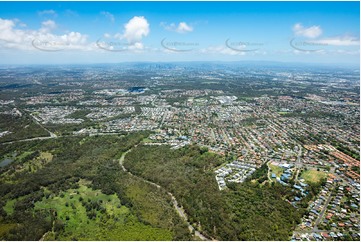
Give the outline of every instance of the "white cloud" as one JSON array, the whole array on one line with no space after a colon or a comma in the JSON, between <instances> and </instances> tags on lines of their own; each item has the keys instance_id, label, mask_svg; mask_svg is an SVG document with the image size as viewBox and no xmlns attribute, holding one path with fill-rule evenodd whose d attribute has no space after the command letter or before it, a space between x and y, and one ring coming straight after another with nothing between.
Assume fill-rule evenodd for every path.
<instances>
[{"instance_id":1,"label":"white cloud","mask_svg":"<svg viewBox=\"0 0 361 242\"><path fill-rule=\"evenodd\" d=\"M135 16L129 20L125 25L124 23L124 28L123 33L117 33L113 34L107 33L103 34L103 40L99 40L97 43L101 45L101 49L104 49L112 51L129 51L137 53L147 49L142 42L142 39L148 35L150 31L149 23L148 23L147 19L142 16Z\"/></svg>"},{"instance_id":2,"label":"white cloud","mask_svg":"<svg viewBox=\"0 0 361 242\"><path fill-rule=\"evenodd\" d=\"M40 30L40 31L44 33L48 33L55 29L57 27L55 22L52 20L48 20L43 22L42 21L42 26Z\"/></svg>"},{"instance_id":3,"label":"white cloud","mask_svg":"<svg viewBox=\"0 0 361 242\"><path fill-rule=\"evenodd\" d=\"M179 33L185 33L192 32L194 28L185 22L180 22L178 25L174 23L168 24L163 22L162 21L160 25L164 27L164 29L168 30L169 31L173 31Z\"/></svg>"},{"instance_id":4,"label":"white cloud","mask_svg":"<svg viewBox=\"0 0 361 242\"><path fill-rule=\"evenodd\" d=\"M78 32L72 31L66 32L62 34L55 34L54 30L57 28L56 22L52 20L42 21L40 29L32 29L21 27L25 25L18 20L4 19L0 18L0 50L10 49L15 50L37 51L42 50L46 51L65 50L94 51L105 51L99 48L99 42L88 42L88 36ZM107 46L109 50L123 48L124 50L128 50L134 53L139 53L149 49L146 48L142 42L142 39L150 33L149 24L145 18L135 16L124 25L124 30L123 34L118 33L112 36L111 34L105 32L103 37L108 40L114 38L114 41L109 41L118 45L113 46L109 44ZM122 42L117 43L117 39Z\"/></svg>"},{"instance_id":5,"label":"white cloud","mask_svg":"<svg viewBox=\"0 0 361 242\"><path fill-rule=\"evenodd\" d=\"M134 43L135 44L129 46L128 49L131 50L142 50L144 49L144 45L140 42L138 42Z\"/></svg>"},{"instance_id":6,"label":"white cloud","mask_svg":"<svg viewBox=\"0 0 361 242\"><path fill-rule=\"evenodd\" d=\"M109 12L105 11L101 11L103 12L99 13L103 15L113 23L115 22L115 18L114 15Z\"/></svg>"},{"instance_id":7,"label":"white cloud","mask_svg":"<svg viewBox=\"0 0 361 242\"><path fill-rule=\"evenodd\" d=\"M124 33L121 38L125 38L128 42L130 44L140 43L143 37L145 37L149 34L150 30L148 21L142 16L135 16L127 22L124 26L125 28Z\"/></svg>"},{"instance_id":8,"label":"white cloud","mask_svg":"<svg viewBox=\"0 0 361 242\"><path fill-rule=\"evenodd\" d=\"M0 31L4 31L12 28L16 25L15 24L13 20L1 19L0 17Z\"/></svg>"},{"instance_id":9,"label":"white cloud","mask_svg":"<svg viewBox=\"0 0 361 242\"><path fill-rule=\"evenodd\" d=\"M308 28L305 28L302 24L298 23L293 26L293 31L296 36L301 36L309 38L315 38L321 35L322 33L322 29L319 27L321 26L315 26L315 25Z\"/></svg>"},{"instance_id":10,"label":"white cloud","mask_svg":"<svg viewBox=\"0 0 361 242\"><path fill-rule=\"evenodd\" d=\"M91 45L87 44L87 36L77 32L72 32L61 35L56 35L51 32L56 28L56 24L53 20L49 20L42 22L41 28L37 30L25 29L18 29L17 26L16 21L5 19L0 19L0 47L15 49L26 50L35 50L38 46L38 49L50 50L57 49L68 49L85 50L89 50Z\"/></svg>"},{"instance_id":11,"label":"white cloud","mask_svg":"<svg viewBox=\"0 0 361 242\"><path fill-rule=\"evenodd\" d=\"M106 33L102 36L105 38L111 38L111 35L108 33Z\"/></svg>"},{"instance_id":12,"label":"white cloud","mask_svg":"<svg viewBox=\"0 0 361 242\"><path fill-rule=\"evenodd\" d=\"M48 15L52 15L52 16L56 17L57 15L56 11L55 11L51 9L50 10L46 10L40 11L37 13L41 16Z\"/></svg>"},{"instance_id":13,"label":"white cloud","mask_svg":"<svg viewBox=\"0 0 361 242\"><path fill-rule=\"evenodd\" d=\"M360 42L359 38L351 36L336 36L338 37L333 37L321 39L320 40L312 41L314 42L326 45L335 46L359 46Z\"/></svg>"},{"instance_id":14,"label":"white cloud","mask_svg":"<svg viewBox=\"0 0 361 242\"><path fill-rule=\"evenodd\" d=\"M70 33L62 35L60 37L62 40L68 43L75 44L85 44L87 39L86 36L85 36L78 32L70 32Z\"/></svg>"},{"instance_id":15,"label":"white cloud","mask_svg":"<svg viewBox=\"0 0 361 242\"><path fill-rule=\"evenodd\" d=\"M194 29L190 26L186 24L188 23L182 22L180 22L178 26L176 31L180 33L192 32L193 30Z\"/></svg>"}]
</instances>

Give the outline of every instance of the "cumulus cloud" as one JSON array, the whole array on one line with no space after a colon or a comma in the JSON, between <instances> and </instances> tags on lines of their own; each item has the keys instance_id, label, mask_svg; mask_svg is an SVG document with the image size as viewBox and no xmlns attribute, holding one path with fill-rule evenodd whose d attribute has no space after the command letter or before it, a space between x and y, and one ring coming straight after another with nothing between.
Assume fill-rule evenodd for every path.
<instances>
[{"instance_id":1,"label":"cumulus cloud","mask_svg":"<svg viewBox=\"0 0 361 242\"><path fill-rule=\"evenodd\" d=\"M38 13L40 16L49 15L56 17L57 15L56 11L55 11L51 9L50 10L46 10L40 11Z\"/></svg>"},{"instance_id":2,"label":"cumulus cloud","mask_svg":"<svg viewBox=\"0 0 361 242\"><path fill-rule=\"evenodd\" d=\"M103 11L99 14L103 15L113 23L115 22L115 18L114 15L109 12L105 11Z\"/></svg>"},{"instance_id":3,"label":"cumulus cloud","mask_svg":"<svg viewBox=\"0 0 361 242\"><path fill-rule=\"evenodd\" d=\"M142 16L135 16L128 21L128 22L124 24L124 29L122 33L117 33L113 34L107 33L103 34L103 38L102 38L97 41L97 45L102 49L113 51L124 51L141 52L146 49L147 49L142 42L144 37L148 36L150 30L150 26L146 18Z\"/></svg>"},{"instance_id":4,"label":"cumulus cloud","mask_svg":"<svg viewBox=\"0 0 361 242\"><path fill-rule=\"evenodd\" d=\"M141 42L138 42L134 43L135 44L129 46L128 49L131 50L135 51L140 50L144 50L144 46Z\"/></svg>"},{"instance_id":5,"label":"cumulus cloud","mask_svg":"<svg viewBox=\"0 0 361 242\"><path fill-rule=\"evenodd\" d=\"M300 36L310 38L315 38L319 37L322 33L322 30L320 26L314 26L316 25L307 28L302 25L303 24L298 23L293 26L293 31L296 36Z\"/></svg>"},{"instance_id":6,"label":"cumulus cloud","mask_svg":"<svg viewBox=\"0 0 361 242\"><path fill-rule=\"evenodd\" d=\"M127 22L124 26L125 30L124 29L124 34L121 36L124 38L131 44L140 43L143 37L145 37L149 34L150 30L148 21L142 16L135 16Z\"/></svg>"},{"instance_id":7,"label":"cumulus cloud","mask_svg":"<svg viewBox=\"0 0 361 242\"><path fill-rule=\"evenodd\" d=\"M51 20L47 20L47 21L42 22L42 26L40 30L41 32L46 33L51 32L53 30L57 27L55 22Z\"/></svg>"},{"instance_id":8,"label":"cumulus cloud","mask_svg":"<svg viewBox=\"0 0 361 242\"><path fill-rule=\"evenodd\" d=\"M173 31L179 33L185 33L192 32L194 28L185 22L180 22L178 25L174 23L169 24L162 22L161 24L164 28L165 29L169 31Z\"/></svg>"},{"instance_id":9,"label":"cumulus cloud","mask_svg":"<svg viewBox=\"0 0 361 242\"><path fill-rule=\"evenodd\" d=\"M112 37L111 34L107 33L106 33L102 36L105 38L111 38Z\"/></svg>"},{"instance_id":10,"label":"cumulus cloud","mask_svg":"<svg viewBox=\"0 0 361 242\"><path fill-rule=\"evenodd\" d=\"M62 49L70 49L85 50L90 48L90 45L87 44L87 36L77 32L70 32L62 35L58 35L51 33L56 27L56 23L50 19L41 23L41 28L37 30L27 29L21 29L17 28L16 21L7 19L0 19L0 46L7 48L25 50L35 50L35 48L47 50Z\"/></svg>"},{"instance_id":11,"label":"cumulus cloud","mask_svg":"<svg viewBox=\"0 0 361 242\"><path fill-rule=\"evenodd\" d=\"M181 33L192 32L193 30L194 29L190 26L186 24L188 23L182 22L180 22L176 30L177 32Z\"/></svg>"}]
</instances>

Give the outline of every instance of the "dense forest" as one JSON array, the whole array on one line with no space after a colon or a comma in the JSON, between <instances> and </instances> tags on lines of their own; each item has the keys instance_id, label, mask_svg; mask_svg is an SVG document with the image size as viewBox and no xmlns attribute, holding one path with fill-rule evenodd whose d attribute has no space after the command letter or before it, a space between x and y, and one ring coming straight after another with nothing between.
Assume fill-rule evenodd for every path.
<instances>
[{"instance_id":1,"label":"dense forest","mask_svg":"<svg viewBox=\"0 0 361 242\"><path fill-rule=\"evenodd\" d=\"M122 153L141 141L148 133L137 133L125 136L71 137L3 145L0 146L0 157L6 157L16 152L16 157L14 162L0 170L0 240L38 240L42 238L46 240L190 240L191 236L186 225L173 208L167 193L129 175L121 170L118 159Z\"/></svg>"},{"instance_id":2,"label":"dense forest","mask_svg":"<svg viewBox=\"0 0 361 242\"><path fill-rule=\"evenodd\" d=\"M124 135L63 137L52 139L4 144L0 145L0 158L12 157L15 161L0 169L0 239L7 240L186 240L198 239L189 232L186 222L175 211L168 192L172 193L188 215L189 222L205 235L218 240L288 240L293 230L305 211L307 200L297 209L286 200L292 195L292 190L277 183L268 183L267 178L267 166L260 167L246 182L240 184L230 183L227 190L219 191L213 171L227 159L198 146L188 146L178 149L172 149L167 146L146 146L141 142L149 135L146 131ZM125 155L124 165L134 176L122 170L119 161L121 155L129 149L133 149ZM146 182L143 179L159 184L160 188ZM310 196L317 192L318 187L316 183Z\"/></svg>"},{"instance_id":3,"label":"dense forest","mask_svg":"<svg viewBox=\"0 0 361 242\"><path fill-rule=\"evenodd\" d=\"M49 136L49 133L34 122L27 114L22 114L24 115L20 117L9 114L0 113L0 130L7 130L12 133L7 135L0 137L0 142L4 142L23 139L36 137Z\"/></svg>"},{"instance_id":4,"label":"dense forest","mask_svg":"<svg viewBox=\"0 0 361 242\"><path fill-rule=\"evenodd\" d=\"M219 191L214 176L214 168L222 164L222 157L195 146L187 147L177 150L173 150L165 146L152 147L146 146L139 146L127 155L125 161L125 166L135 174L159 184L173 193L189 215L192 223L205 234L219 240L289 240L293 230L305 212L303 208L296 209L284 199L292 193L291 189L275 183L264 183L267 170L262 168L247 181L241 184L230 184L228 190Z\"/></svg>"}]
</instances>

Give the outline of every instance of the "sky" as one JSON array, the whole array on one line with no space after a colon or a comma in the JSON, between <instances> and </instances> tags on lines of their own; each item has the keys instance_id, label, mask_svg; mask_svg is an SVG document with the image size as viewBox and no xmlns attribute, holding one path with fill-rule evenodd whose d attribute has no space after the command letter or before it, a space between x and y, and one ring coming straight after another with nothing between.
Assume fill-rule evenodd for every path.
<instances>
[{"instance_id":1,"label":"sky","mask_svg":"<svg viewBox=\"0 0 361 242\"><path fill-rule=\"evenodd\" d=\"M92 63L112 63L142 61L164 62L179 61L269 61L359 65L360 53L360 4L356 2L0 2L0 64L61 64Z\"/></svg>"}]
</instances>

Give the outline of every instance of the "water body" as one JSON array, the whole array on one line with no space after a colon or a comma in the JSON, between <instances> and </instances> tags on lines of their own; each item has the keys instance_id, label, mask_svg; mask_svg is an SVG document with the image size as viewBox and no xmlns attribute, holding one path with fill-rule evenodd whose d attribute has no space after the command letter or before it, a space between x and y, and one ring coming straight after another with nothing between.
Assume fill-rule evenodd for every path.
<instances>
[{"instance_id":1,"label":"water body","mask_svg":"<svg viewBox=\"0 0 361 242\"><path fill-rule=\"evenodd\" d=\"M14 160L9 158L5 158L4 160L0 162L0 167L4 167L13 162Z\"/></svg>"},{"instance_id":2,"label":"water body","mask_svg":"<svg viewBox=\"0 0 361 242\"><path fill-rule=\"evenodd\" d=\"M127 91L131 93L141 93L145 91L145 87L132 87L127 90Z\"/></svg>"},{"instance_id":3,"label":"water body","mask_svg":"<svg viewBox=\"0 0 361 242\"><path fill-rule=\"evenodd\" d=\"M11 89L26 88L34 86L31 84L25 84L13 83L15 84L10 84L3 86L0 87L0 89Z\"/></svg>"},{"instance_id":4,"label":"water body","mask_svg":"<svg viewBox=\"0 0 361 242\"><path fill-rule=\"evenodd\" d=\"M53 91L48 93L49 94L61 94L65 92L60 91Z\"/></svg>"}]
</instances>

